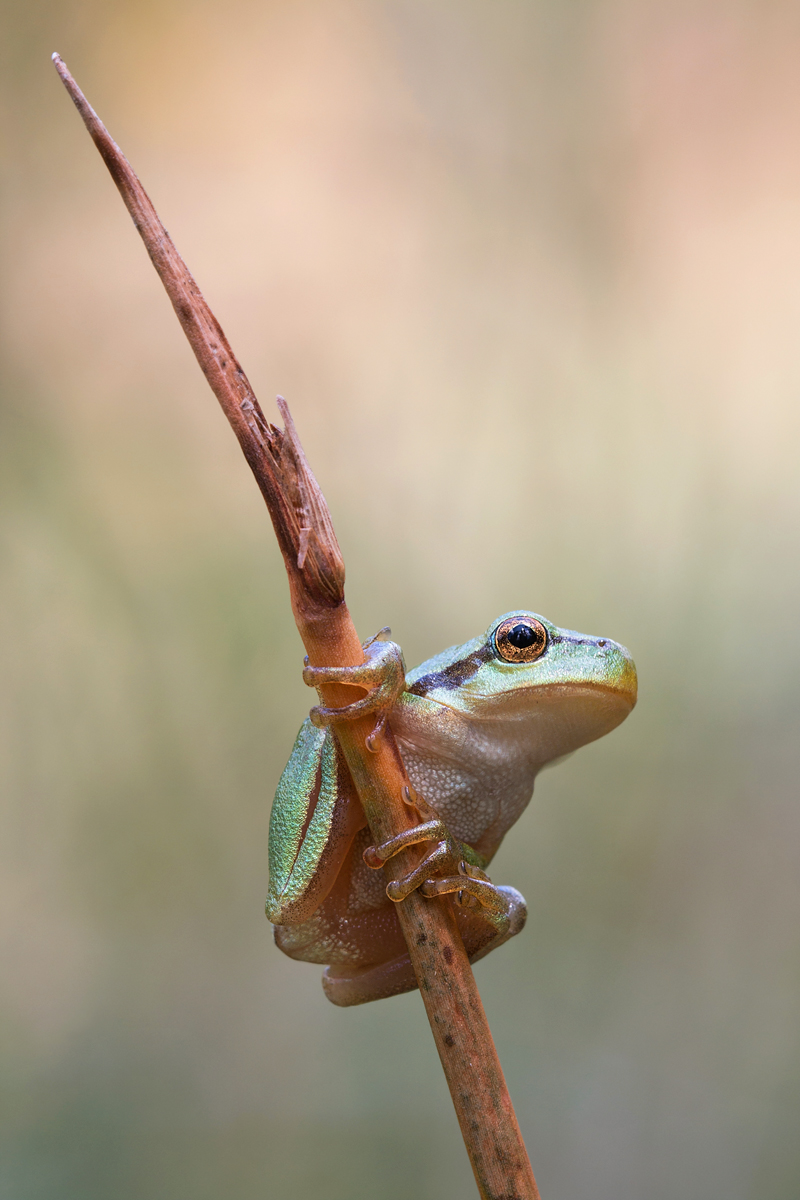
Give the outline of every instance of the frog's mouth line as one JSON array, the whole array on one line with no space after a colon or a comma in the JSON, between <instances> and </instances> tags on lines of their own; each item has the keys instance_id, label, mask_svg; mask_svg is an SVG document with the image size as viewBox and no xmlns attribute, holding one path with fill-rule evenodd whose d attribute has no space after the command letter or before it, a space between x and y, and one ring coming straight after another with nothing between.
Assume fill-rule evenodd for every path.
<instances>
[{"instance_id":1,"label":"frog's mouth line","mask_svg":"<svg viewBox=\"0 0 800 1200\"><path fill-rule=\"evenodd\" d=\"M601 694L627 704L627 714L636 705L637 689L635 681L632 687L616 686L610 684L586 680L574 683L548 683L535 686L505 689L501 695L483 692L471 692L470 697L480 702L482 711L468 714L456 705L438 697L424 696L427 701L449 710L470 721L489 721L523 719L532 715L539 706L535 699L541 695L542 700L560 694L569 698ZM526 695L526 708L508 712L507 705L509 697ZM497 711L501 705L505 707L505 712ZM407 690L412 694L418 694L411 689Z\"/></svg>"}]
</instances>

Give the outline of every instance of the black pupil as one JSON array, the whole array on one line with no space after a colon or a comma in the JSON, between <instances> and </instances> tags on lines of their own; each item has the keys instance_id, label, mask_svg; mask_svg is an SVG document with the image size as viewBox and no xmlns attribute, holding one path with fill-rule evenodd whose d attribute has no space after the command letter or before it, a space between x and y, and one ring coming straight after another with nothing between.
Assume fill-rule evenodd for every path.
<instances>
[{"instance_id":1,"label":"black pupil","mask_svg":"<svg viewBox=\"0 0 800 1200\"><path fill-rule=\"evenodd\" d=\"M521 650L529 647L539 641L540 636L536 630L529 625L520 623L512 628L506 635L507 641L516 648Z\"/></svg>"}]
</instances>

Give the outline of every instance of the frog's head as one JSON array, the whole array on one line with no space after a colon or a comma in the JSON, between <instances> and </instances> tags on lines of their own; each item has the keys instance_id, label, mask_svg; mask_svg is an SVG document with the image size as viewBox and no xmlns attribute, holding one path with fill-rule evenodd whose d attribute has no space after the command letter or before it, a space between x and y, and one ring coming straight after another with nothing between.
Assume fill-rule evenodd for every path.
<instances>
[{"instance_id":1,"label":"frog's head","mask_svg":"<svg viewBox=\"0 0 800 1200\"><path fill-rule=\"evenodd\" d=\"M518 610L499 617L480 638L446 651L409 674L408 691L475 721L507 723L508 735L530 744L532 754L540 766L606 734L623 721L637 701L637 675L630 653L619 643L562 629L533 612Z\"/></svg>"}]
</instances>

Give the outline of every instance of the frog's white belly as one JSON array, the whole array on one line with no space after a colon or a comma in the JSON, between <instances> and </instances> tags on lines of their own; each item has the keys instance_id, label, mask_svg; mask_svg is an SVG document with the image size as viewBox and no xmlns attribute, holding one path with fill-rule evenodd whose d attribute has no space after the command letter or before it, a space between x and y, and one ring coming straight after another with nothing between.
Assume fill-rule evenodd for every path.
<instances>
[{"instance_id":1,"label":"frog's white belly","mask_svg":"<svg viewBox=\"0 0 800 1200\"><path fill-rule=\"evenodd\" d=\"M391 722L409 777L416 791L435 807L455 837L473 846L480 842L493 852L505 833L519 817L531 798L536 770L531 754L530 733L520 722L475 721L455 712L416 698L410 705L403 697L393 714Z\"/></svg>"},{"instance_id":2,"label":"frog's white belly","mask_svg":"<svg viewBox=\"0 0 800 1200\"><path fill-rule=\"evenodd\" d=\"M504 834L519 817L531 798L533 787L533 774L521 782L516 773L507 770L494 772L490 775L472 773L443 762L421 756L403 746L401 752L411 781L416 791L433 805L454 836L472 846L486 840L494 849Z\"/></svg>"}]
</instances>

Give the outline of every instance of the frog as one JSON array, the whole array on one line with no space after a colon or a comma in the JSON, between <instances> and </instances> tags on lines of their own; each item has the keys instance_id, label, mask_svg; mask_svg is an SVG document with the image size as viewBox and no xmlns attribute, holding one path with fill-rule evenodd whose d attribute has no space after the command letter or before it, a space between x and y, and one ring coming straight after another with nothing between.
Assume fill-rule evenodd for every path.
<instances>
[{"instance_id":1,"label":"frog","mask_svg":"<svg viewBox=\"0 0 800 1200\"><path fill-rule=\"evenodd\" d=\"M529 804L538 772L615 729L632 711L637 699L637 672L630 652L618 642L561 628L535 612L518 609L498 617L481 636L441 652L406 674L401 648L383 631L364 645L365 664L348 668L306 667L303 678L309 686L342 681L366 689L366 696L341 708L314 707L302 725L275 794L269 828L270 879L266 907L278 947L291 958L325 966L321 984L328 999L343 1007L401 994L417 986L396 909L416 889L426 898L450 895L469 961L476 962L520 932L528 915L524 897L512 886L494 884L486 871L505 836ZM409 830L375 847L335 732L337 722L376 712L374 739L390 728L410 782L403 796L414 818ZM398 851L417 843L430 845L420 864L387 885L379 869Z\"/></svg>"}]
</instances>

